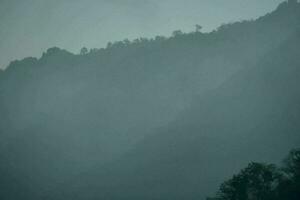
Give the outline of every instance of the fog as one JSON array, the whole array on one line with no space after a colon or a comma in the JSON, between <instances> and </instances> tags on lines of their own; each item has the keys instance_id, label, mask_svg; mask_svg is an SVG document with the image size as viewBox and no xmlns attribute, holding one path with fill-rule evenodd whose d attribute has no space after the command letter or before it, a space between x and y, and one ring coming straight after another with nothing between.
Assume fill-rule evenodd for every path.
<instances>
[{"instance_id":1,"label":"fog","mask_svg":"<svg viewBox=\"0 0 300 200\"><path fill-rule=\"evenodd\" d=\"M255 4L249 1L225 3L216 1L190 1L182 11L183 3L178 1L128 1L100 1L76 2L72 1L22 2L0 2L7 7L3 11L1 21L15 20L16 26L0 31L8 37L3 44L11 44L11 52L7 51L0 56L18 56L20 52L31 55L23 59L12 60L6 69L0 71L0 200L69 200L92 200L96 199L125 200L203 200L211 196L215 200L249 200L254 199L299 200L300 136L300 93L299 89L300 65L300 2L292 0L274 6L265 1ZM202 19L201 26L192 27L198 17ZM104 25L99 36L97 23ZM229 22L217 27L222 20ZM214 17L200 17L212 13ZM197 7L204 11L199 15ZM250 20L237 20L246 17ZM82 46L99 48L81 48Z\"/></svg>"}]
</instances>

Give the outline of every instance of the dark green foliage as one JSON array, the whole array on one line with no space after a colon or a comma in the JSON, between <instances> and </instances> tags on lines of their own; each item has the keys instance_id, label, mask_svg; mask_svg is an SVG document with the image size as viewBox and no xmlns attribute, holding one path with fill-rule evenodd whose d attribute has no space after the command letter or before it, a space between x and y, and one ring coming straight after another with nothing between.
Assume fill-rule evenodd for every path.
<instances>
[{"instance_id":1,"label":"dark green foliage","mask_svg":"<svg viewBox=\"0 0 300 200\"><path fill-rule=\"evenodd\" d=\"M276 170L275 166L257 163L251 163L248 167L244 169L237 175L236 175L230 180L226 182L221 185L220 190L219 198L226 200L251 200L249 199L266 200L273 199L273 196L272 196L274 184L277 177Z\"/></svg>"},{"instance_id":2,"label":"dark green foliage","mask_svg":"<svg viewBox=\"0 0 300 200\"><path fill-rule=\"evenodd\" d=\"M300 149L296 150L292 150L288 157L285 159L284 164L285 162L285 167L283 168L285 173L289 179L295 181L299 181L300 179Z\"/></svg>"},{"instance_id":3,"label":"dark green foliage","mask_svg":"<svg viewBox=\"0 0 300 200\"><path fill-rule=\"evenodd\" d=\"M284 200L299 200L300 198L300 149L296 149L296 150L291 151L289 155L284 161L284 166L282 170L283 172L283 178L282 178L278 188L278 192L279 198L277 199Z\"/></svg>"},{"instance_id":4,"label":"dark green foliage","mask_svg":"<svg viewBox=\"0 0 300 200\"><path fill-rule=\"evenodd\" d=\"M220 187L217 197L211 199L226 200L296 200L300 199L300 191L299 193L300 185L299 173L300 171L300 149L296 150L292 150L286 159L284 163L284 167L280 169L273 165L264 164L260 163L252 163L250 164L238 174L233 176L231 179L223 183Z\"/></svg>"}]
</instances>

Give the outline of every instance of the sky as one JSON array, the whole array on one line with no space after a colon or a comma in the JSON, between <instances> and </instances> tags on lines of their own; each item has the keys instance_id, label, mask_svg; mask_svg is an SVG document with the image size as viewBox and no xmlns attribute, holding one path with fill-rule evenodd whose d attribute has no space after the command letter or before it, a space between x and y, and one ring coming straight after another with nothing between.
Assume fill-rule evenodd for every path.
<instances>
[{"instance_id":1,"label":"sky","mask_svg":"<svg viewBox=\"0 0 300 200\"><path fill-rule=\"evenodd\" d=\"M223 23L232 22L247 19L254 19L267 13L275 9L283 0L0 0L0 69L6 68L10 61L30 56L39 57L49 48L56 46L65 49L74 53L79 53L80 49L84 46L88 48L98 48L105 47L108 42L122 40L126 38L131 39L142 37L154 37L157 35L170 36L173 31L179 29L185 32L193 31L195 24L199 24L203 27L203 31L210 31L216 28Z\"/></svg>"}]
</instances>

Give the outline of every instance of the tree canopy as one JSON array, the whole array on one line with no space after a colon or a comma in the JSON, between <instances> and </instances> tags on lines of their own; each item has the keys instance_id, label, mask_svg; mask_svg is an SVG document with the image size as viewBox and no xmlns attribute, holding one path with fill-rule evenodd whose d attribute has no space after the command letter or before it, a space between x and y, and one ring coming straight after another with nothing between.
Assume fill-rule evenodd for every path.
<instances>
[{"instance_id":1,"label":"tree canopy","mask_svg":"<svg viewBox=\"0 0 300 200\"><path fill-rule=\"evenodd\" d=\"M300 184L300 149L293 149L284 161L284 166L280 168L272 164L256 163L251 163L244 169L230 179L224 182L220 187L216 198L209 198L207 199L230 200L293 200L300 199L300 190L299 192Z\"/></svg>"}]
</instances>

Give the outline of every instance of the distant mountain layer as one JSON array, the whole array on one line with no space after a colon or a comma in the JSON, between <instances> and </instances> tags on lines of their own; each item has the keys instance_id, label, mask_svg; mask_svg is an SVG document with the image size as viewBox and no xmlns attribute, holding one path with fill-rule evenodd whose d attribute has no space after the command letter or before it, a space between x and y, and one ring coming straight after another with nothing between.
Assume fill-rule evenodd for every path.
<instances>
[{"instance_id":1,"label":"distant mountain layer","mask_svg":"<svg viewBox=\"0 0 300 200\"><path fill-rule=\"evenodd\" d=\"M177 34L170 38L158 37L152 40L143 39L132 42L125 41L112 44L105 49L94 50L80 55L75 55L57 48L50 48L40 59L32 58L12 62L6 70L0 74L0 157L2 161L0 165L0 198L5 199L165 199L202 199L215 191L218 184L252 160L276 161L284 156L289 149L300 144L299 127L299 93L300 53L299 48L300 32L300 6L283 3L273 12L254 21L240 22L221 26L218 30L210 33L201 33Z\"/></svg>"}]
</instances>

